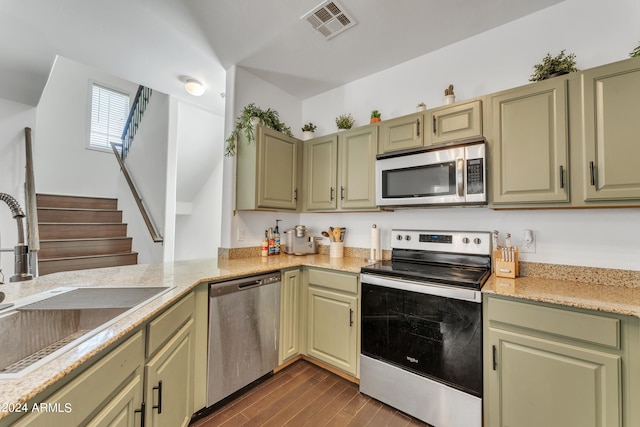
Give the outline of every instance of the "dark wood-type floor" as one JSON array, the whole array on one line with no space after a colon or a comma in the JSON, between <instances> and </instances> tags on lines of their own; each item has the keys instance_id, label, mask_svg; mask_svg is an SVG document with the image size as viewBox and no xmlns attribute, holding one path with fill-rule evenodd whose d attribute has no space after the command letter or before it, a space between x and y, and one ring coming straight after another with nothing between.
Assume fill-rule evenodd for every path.
<instances>
[{"instance_id":1,"label":"dark wood-type floor","mask_svg":"<svg viewBox=\"0 0 640 427\"><path fill-rule=\"evenodd\" d=\"M366 396L359 393L358 386L306 361L298 361L211 414L192 423L191 427L271 426L275 427L290 426L294 427L303 426L317 427L322 426L369 426L373 427L392 426L429 426L424 423Z\"/></svg>"}]
</instances>

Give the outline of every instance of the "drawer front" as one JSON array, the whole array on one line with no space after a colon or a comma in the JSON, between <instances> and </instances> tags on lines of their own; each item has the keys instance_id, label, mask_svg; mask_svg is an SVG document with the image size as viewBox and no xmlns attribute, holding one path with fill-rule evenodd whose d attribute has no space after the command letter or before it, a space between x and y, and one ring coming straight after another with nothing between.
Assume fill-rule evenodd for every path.
<instances>
[{"instance_id":1,"label":"drawer front","mask_svg":"<svg viewBox=\"0 0 640 427\"><path fill-rule=\"evenodd\" d=\"M309 269L308 280L309 285L319 286L327 288L355 294L358 294L358 276L352 274L316 269Z\"/></svg>"},{"instance_id":2,"label":"drawer front","mask_svg":"<svg viewBox=\"0 0 640 427\"><path fill-rule=\"evenodd\" d=\"M194 315L195 301L194 292L192 292L149 323L147 333L147 349L146 356L149 357L155 353L158 348L174 335L177 330Z\"/></svg>"},{"instance_id":3,"label":"drawer front","mask_svg":"<svg viewBox=\"0 0 640 427\"><path fill-rule=\"evenodd\" d=\"M571 339L578 340L607 347L619 349L621 345L620 338L620 319L599 315L577 312L566 309L512 301L496 298L489 298L489 319L490 323L499 322Z\"/></svg>"}]
</instances>

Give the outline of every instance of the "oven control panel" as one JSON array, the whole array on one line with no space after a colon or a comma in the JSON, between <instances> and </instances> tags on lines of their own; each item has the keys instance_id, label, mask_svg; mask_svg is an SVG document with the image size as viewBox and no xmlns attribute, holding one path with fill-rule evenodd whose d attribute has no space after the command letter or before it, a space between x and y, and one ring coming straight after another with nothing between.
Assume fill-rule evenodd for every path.
<instances>
[{"instance_id":1,"label":"oven control panel","mask_svg":"<svg viewBox=\"0 0 640 427\"><path fill-rule=\"evenodd\" d=\"M423 230L409 230L395 229L391 231L392 240L391 245L393 249L405 249L435 251L458 253L487 255L491 255L491 237L490 232L466 231L445 231Z\"/></svg>"}]
</instances>

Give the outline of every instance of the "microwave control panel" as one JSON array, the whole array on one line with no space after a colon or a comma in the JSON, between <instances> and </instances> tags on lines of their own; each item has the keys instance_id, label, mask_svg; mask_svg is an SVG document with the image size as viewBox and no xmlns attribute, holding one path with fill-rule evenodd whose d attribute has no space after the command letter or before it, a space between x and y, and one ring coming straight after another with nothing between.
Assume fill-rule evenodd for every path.
<instances>
[{"instance_id":1,"label":"microwave control panel","mask_svg":"<svg viewBox=\"0 0 640 427\"><path fill-rule=\"evenodd\" d=\"M484 193L484 159L479 158L477 159L473 159L467 160L467 194L480 194Z\"/></svg>"}]
</instances>

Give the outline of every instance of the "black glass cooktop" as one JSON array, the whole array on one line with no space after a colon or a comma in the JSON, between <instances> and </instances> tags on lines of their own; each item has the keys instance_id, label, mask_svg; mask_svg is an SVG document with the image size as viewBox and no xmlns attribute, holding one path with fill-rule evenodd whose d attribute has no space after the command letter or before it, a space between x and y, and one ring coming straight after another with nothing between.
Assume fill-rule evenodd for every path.
<instances>
[{"instance_id":1,"label":"black glass cooktop","mask_svg":"<svg viewBox=\"0 0 640 427\"><path fill-rule=\"evenodd\" d=\"M368 266L362 267L361 272L399 278L403 279L436 283L479 290L488 278L490 274L490 268L485 266L473 266L419 263L413 262L388 260L390 261L380 261L374 264Z\"/></svg>"}]
</instances>

